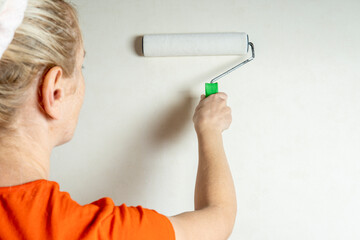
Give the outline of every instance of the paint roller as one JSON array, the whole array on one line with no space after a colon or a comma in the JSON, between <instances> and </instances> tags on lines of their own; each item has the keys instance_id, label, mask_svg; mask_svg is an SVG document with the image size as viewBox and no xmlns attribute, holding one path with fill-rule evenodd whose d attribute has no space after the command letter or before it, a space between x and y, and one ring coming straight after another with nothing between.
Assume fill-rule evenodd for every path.
<instances>
[{"instance_id":1,"label":"paint roller","mask_svg":"<svg viewBox=\"0 0 360 240\"><path fill-rule=\"evenodd\" d=\"M248 34L241 32L231 32L227 33L198 33L176 34L154 34L144 35L142 39L142 52L145 57L159 57L182 56L208 56L231 55L243 55L248 53L250 46L252 53L251 57L240 63L214 78L210 82L205 84L205 94L207 98L210 95L218 92L218 85L217 81L221 78L240 67L249 62L255 58L255 52L253 43L249 42Z\"/></svg>"}]
</instances>

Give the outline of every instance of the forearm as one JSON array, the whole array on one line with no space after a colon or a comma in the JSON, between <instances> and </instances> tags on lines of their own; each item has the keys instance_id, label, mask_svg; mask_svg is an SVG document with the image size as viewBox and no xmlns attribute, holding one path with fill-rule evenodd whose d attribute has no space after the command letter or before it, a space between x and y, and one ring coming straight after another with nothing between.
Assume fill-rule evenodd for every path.
<instances>
[{"instance_id":1,"label":"forearm","mask_svg":"<svg viewBox=\"0 0 360 240\"><path fill-rule=\"evenodd\" d=\"M223 145L222 132L230 127L231 119L231 110L226 104L227 95L224 93L217 93L206 98L203 94L193 117L194 125L198 138L199 162L195 190L195 211L187 212L169 218L174 228L177 240L220 240L227 239L231 233L234 225L237 207L235 189L229 166L226 157Z\"/></svg>"},{"instance_id":2,"label":"forearm","mask_svg":"<svg viewBox=\"0 0 360 240\"><path fill-rule=\"evenodd\" d=\"M220 132L210 132L206 133L198 134L199 161L197 177L195 189L195 210L198 210L210 207L220 208L227 222L234 223L237 209L236 197L234 185L231 173L224 150L222 135Z\"/></svg>"}]
</instances>

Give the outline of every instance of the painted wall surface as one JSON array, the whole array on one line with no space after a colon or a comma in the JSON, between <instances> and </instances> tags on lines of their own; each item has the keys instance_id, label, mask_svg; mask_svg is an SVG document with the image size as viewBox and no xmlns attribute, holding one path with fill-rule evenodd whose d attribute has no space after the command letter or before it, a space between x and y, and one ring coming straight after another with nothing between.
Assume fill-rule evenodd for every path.
<instances>
[{"instance_id":1,"label":"painted wall surface","mask_svg":"<svg viewBox=\"0 0 360 240\"><path fill-rule=\"evenodd\" d=\"M193 198L198 158L196 134L191 119L204 88L204 83L246 58L235 56L208 57L144 58L136 53L137 40L140 35L155 33L234 32L247 32L255 45L256 59L219 81L219 89L229 95L228 104L232 109L233 122L228 130L223 133L225 149L235 182L238 202L238 215L231 239L261 240L284 239L302 240L307 239L360 239L360 1L354 0L335 1L323 0L288 1L244 0L145 0L76 0L87 53L85 63L86 95L73 141L55 149L51 157L51 179L60 183L61 190L69 192L75 201L85 204L106 196L112 198L116 204L141 205L167 215L173 215L193 209Z\"/></svg>"}]
</instances>

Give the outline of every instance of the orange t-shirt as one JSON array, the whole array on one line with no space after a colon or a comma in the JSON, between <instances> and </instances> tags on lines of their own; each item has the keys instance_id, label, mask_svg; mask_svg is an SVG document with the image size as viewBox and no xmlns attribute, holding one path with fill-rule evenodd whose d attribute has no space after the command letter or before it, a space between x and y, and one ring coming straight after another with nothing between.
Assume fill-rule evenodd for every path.
<instances>
[{"instance_id":1,"label":"orange t-shirt","mask_svg":"<svg viewBox=\"0 0 360 240\"><path fill-rule=\"evenodd\" d=\"M116 207L110 198L103 198L89 204L83 206L74 201L67 192L60 192L58 183L45 180L38 180L36 181L12 187L0 187L0 239L12 240L19 239L29 239L33 240L52 239L70 240L71 239L129 239L133 240L138 239L175 240L175 234L171 223L166 216L160 214L153 210L142 208L141 206L133 207L128 207L124 204Z\"/></svg>"}]
</instances>

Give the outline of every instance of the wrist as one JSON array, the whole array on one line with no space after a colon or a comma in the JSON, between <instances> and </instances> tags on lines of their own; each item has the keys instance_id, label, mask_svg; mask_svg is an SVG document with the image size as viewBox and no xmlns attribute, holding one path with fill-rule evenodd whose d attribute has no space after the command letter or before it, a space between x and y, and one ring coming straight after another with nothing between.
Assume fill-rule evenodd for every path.
<instances>
[{"instance_id":1,"label":"wrist","mask_svg":"<svg viewBox=\"0 0 360 240\"><path fill-rule=\"evenodd\" d=\"M197 131L197 136L199 140L208 139L215 139L219 138L222 139L222 132L218 130L206 130L202 131Z\"/></svg>"}]
</instances>

